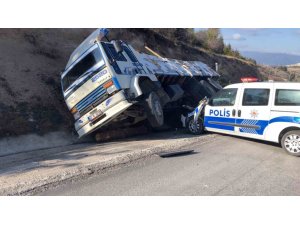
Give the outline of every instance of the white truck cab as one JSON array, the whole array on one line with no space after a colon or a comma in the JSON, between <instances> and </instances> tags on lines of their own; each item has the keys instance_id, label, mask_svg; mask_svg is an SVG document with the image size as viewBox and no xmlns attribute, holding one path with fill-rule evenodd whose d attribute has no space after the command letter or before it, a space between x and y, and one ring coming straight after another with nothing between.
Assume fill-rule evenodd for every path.
<instances>
[{"instance_id":1,"label":"white truck cab","mask_svg":"<svg viewBox=\"0 0 300 225\"><path fill-rule=\"evenodd\" d=\"M293 83L259 82L241 83L229 85L220 91L210 99L205 108L204 115L204 128L209 131L258 139L273 142L280 143L285 150L290 154L296 156L300 156L300 83Z\"/></svg>"}]
</instances>

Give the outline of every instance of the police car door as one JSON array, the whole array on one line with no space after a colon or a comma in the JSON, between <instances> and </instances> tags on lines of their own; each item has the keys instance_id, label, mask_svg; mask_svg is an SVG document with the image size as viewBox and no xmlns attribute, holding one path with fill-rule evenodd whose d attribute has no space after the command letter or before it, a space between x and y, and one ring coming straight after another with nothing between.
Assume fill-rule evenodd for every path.
<instances>
[{"instance_id":1,"label":"police car door","mask_svg":"<svg viewBox=\"0 0 300 225\"><path fill-rule=\"evenodd\" d=\"M210 99L209 103L205 106L204 125L206 130L210 131L223 133L230 134L235 134L235 128L237 109L238 100L240 95L240 89L241 85L231 85L225 88L220 91Z\"/></svg>"},{"instance_id":2,"label":"police car door","mask_svg":"<svg viewBox=\"0 0 300 225\"><path fill-rule=\"evenodd\" d=\"M247 137L259 139L264 139L264 129L268 126L269 122L270 114L270 106L271 102L269 97L272 96L273 88L273 83L245 83L242 89L241 100L238 106L236 122L237 128L237 135Z\"/></svg>"}]
</instances>

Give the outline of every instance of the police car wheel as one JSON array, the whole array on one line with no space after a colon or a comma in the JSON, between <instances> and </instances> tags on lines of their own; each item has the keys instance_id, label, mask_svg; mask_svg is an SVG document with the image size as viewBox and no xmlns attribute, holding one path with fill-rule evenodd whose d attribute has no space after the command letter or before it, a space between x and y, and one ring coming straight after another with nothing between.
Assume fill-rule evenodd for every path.
<instances>
[{"instance_id":1,"label":"police car wheel","mask_svg":"<svg viewBox=\"0 0 300 225\"><path fill-rule=\"evenodd\" d=\"M194 122L194 118L193 117L189 117L191 118L188 118L187 122L187 126L190 133L197 135L202 134L204 130L203 123L203 121L200 117L197 122Z\"/></svg>"},{"instance_id":2,"label":"police car wheel","mask_svg":"<svg viewBox=\"0 0 300 225\"><path fill-rule=\"evenodd\" d=\"M295 156L300 156L300 131L298 130L288 131L282 138L281 141L281 145L283 149L287 151L288 154Z\"/></svg>"}]
</instances>

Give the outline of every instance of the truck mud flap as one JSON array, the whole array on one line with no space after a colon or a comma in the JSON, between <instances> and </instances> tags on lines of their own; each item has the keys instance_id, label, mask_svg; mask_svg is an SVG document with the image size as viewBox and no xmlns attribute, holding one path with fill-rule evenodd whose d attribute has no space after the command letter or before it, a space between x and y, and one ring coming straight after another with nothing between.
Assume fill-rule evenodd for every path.
<instances>
[{"instance_id":1,"label":"truck mud flap","mask_svg":"<svg viewBox=\"0 0 300 225\"><path fill-rule=\"evenodd\" d=\"M216 91L218 92L219 90L223 89L221 85L216 81L211 78L208 78L207 80L208 82L215 90Z\"/></svg>"},{"instance_id":2,"label":"truck mud flap","mask_svg":"<svg viewBox=\"0 0 300 225\"><path fill-rule=\"evenodd\" d=\"M199 82L202 86L207 92L208 94L209 92L209 96L206 96L209 98L216 93L216 91L213 87L209 82L205 80L202 80Z\"/></svg>"},{"instance_id":3,"label":"truck mud flap","mask_svg":"<svg viewBox=\"0 0 300 225\"><path fill-rule=\"evenodd\" d=\"M207 97L211 95L207 90L203 88L203 85L199 83L196 79L192 78L190 78L183 83L182 87L185 92L189 94L193 97L194 101L198 102L197 103L206 96L208 96Z\"/></svg>"}]
</instances>

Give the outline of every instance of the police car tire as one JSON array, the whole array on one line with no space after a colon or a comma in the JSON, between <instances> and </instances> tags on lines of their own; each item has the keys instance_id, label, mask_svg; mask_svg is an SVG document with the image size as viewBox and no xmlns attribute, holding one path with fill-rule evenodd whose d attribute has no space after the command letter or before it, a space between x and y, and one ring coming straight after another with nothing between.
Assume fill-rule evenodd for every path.
<instances>
[{"instance_id":1,"label":"police car tire","mask_svg":"<svg viewBox=\"0 0 300 225\"><path fill-rule=\"evenodd\" d=\"M295 156L300 157L300 151L294 152L291 151L286 147L285 142L288 137L292 135L296 135L300 137L300 130L294 130L290 131L283 135L283 137L281 139L281 145L284 150L289 154Z\"/></svg>"},{"instance_id":2,"label":"police car tire","mask_svg":"<svg viewBox=\"0 0 300 225\"><path fill-rule=\"evenodd\" d=\"M147 116L147 118L151 126L151 127L156 128L161 127L164 123L164 116L162 107L161 102L157 94L153 91L147 97L144 102L144 105Z\"/></svg>"},{"instance_id":3,"label":"police car tire","mask_svg":"<svg viewBox=\"0 0 300 225\"><path fill-rule=\"evenodd\" d=\"M194 117L192 116L188 118L187 119L186 126L188 129L188 130L191 134L198 135L202 134L204 131L204 127L202 118L198 118L197 125L197 129L191 129L191 123L193 123Z\"/></svg>"}]
</instances>

